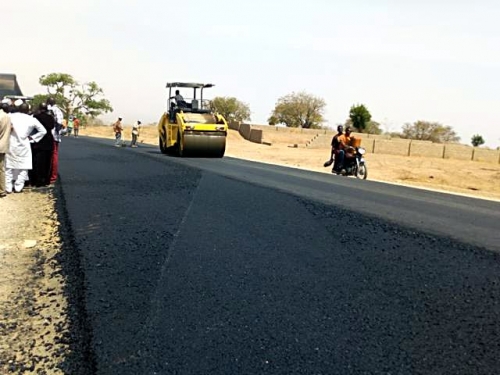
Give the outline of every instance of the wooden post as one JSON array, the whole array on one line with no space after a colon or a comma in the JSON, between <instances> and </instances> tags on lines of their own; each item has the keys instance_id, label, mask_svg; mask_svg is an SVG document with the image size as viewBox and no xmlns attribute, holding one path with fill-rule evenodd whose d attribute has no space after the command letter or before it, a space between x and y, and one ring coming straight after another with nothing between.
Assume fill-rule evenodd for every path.
<instances>
[{"instance_id":1,"label":"wooden post","mask_svg":"<svg viewBox=\"0 0 500 375\"><path fill-rule=\"evenodd\" d=\"M471 160L474 161L475 152L475 148L473 148L472 153L472 155Z\"/></svg>"},{"instance_id":2,"label":"wooden post","mask_svg":"<svg viewBox=\"0 0 500 375\"><path fill-rule=\"evenodd\" d=\"M372 153L375 154L375 147L376 139L373 140Z\"/></svg>"},{"instance_id":3,"label":"wooden post","mask_svg":"<svg viewBox=\"0 0 500 375\"><path fill-rule=\"evenodd\" d=\"M412 140L409 141L408 152L408 157L412 156L411 155L411 150Z\"/></svg>"},{"instance_id":4,"label":"wooden post","mask_svg":"<svg viewBox=\"0 0 500 375\"><path fill-rule=\"evenodd\" d=\"M446 145L443 145L443 151L442 158L445 159L446 151Z\"/></svg>"}]
</instances>

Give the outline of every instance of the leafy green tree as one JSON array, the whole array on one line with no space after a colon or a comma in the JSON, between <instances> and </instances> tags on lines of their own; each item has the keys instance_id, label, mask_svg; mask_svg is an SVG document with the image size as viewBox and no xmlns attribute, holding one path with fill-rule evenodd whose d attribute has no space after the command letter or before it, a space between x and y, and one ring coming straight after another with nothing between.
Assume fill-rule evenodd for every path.
<instances>
[{"instance_id":1,"label":"leafy green tree","mask_svg":"<svg viewBox=\"0 0 500 375\"><path fill-rule=\"evenodd\" d=\"M485 142L484 138L481 135L477 134L475 136L474 134L471 140L471 144L475 147L478 147L484 144Z\"/></svg>"},{"instance_id":2,"label":"leafy green tree","mask_svg":"<svg viewBox=\"0 0 500 375\"><path fill-rule=\"evenodd\" d=\"M78 83L71 75L64 73L49 73L51 74L40 76L39 83L46 88L47 94L36 95L33 104L36 105L50 96L54 97L67 118L70 115L75 115L81 118L85 117L94 118L104 113L112 112L113 110L108 100L103 98L104 92L95 81L82 84Z\"/></svg>"},{"instance_id":3,"label":"leafy green tree","mask_svg":"<svg viewBox=\"0 0 500 375\"><path fill-rule=\"evenodd\" d=\"M210 107L212 111L217 112L223 116L227 121L238 121L240 122L245 121L249 121L251 118L251 112L249 107L247 104L240 101L234 97L216 97L210 101Z\"/></svg>"},{"instance_id":4,"label":"leafy green tree","mask_svg":"<svg viewBox=\"0 0 500 375\"><path fill-rule=\"evenodd\" d=\"M305 92L301 92L297 93L292 93L279 98L271 115L267 123L283 124L289 127L316 128L321 128L321 124L325 121L323 115L326 105L325 101L321 98L312 95Z\"/></svg>"},{"instance_id":5,"label":"leafy green tree","mask_svg":"<svg viewBox=\"0 0 500 375\"><path fill-rule=\"evenodd\" d=\"M371 115L367 108L362 104L360 105L353 105L350 110L349 117L352 123L352 125L357 131L361 133L365 132L367 125L371 120Z\"/></svg>"},{"instance_id":6,"label":"leafy green tree","mask_svg":"<svg viewBox=\"0 0 500 375\"><path fill-rule=\"evenodd\" d=\"M402 129L401 137L407 139L422 140L431 141L437 143L454 142L458 142L460 139L456 133L451 126L445 126L439 123L435 122L422 121L418 121L412 124L405 124Z\"/></svg>"}]
</instances>

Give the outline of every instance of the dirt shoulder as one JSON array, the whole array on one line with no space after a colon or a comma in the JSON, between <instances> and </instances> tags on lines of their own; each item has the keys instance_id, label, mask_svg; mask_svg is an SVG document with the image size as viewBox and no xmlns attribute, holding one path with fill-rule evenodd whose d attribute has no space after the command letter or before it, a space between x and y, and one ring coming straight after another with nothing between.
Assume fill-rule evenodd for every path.
<instances>
[{"instance_id":1,"label":"dirt shoulder","mask_svg":"<svg viewBox=\"0 0 500 375\"><path fill-rule=\"evenodd\" d=\"M495 164L482 162L420 157L410 157L370 153L366 155L368 170L368 179L378 181L463 195L487 199L500 200L500 164ZM242 138L237 131L230 130L227 143L226 155L237 158L303 169L331 174L331 169L323 167L323 163L329 158L329 149L310 149L302 147L295 148L291 146L290 139L285 140L281 143L277 141L270 146L252 143ZM114 139L111 127L99 126L80 130L81 135ZM155 126L148 126L143 128L139 141L147 144L158 145L158 134ZM131 141L130 128L125 128L124 134L126 144Z\"/></svg>"},{"instance_id":2,"label":"dirt shoulder","mask_svg":"<svg viewBox=\"0 0 500 375\"><path fill-rule=\"evenodd\" d=\"M79 320L79 312L75 310L74 293L68 280L68 273L76 273L75 268L68 269L68 265L74 262L64 252L65 243L60 236L60 223L56 212L54 194L50 189L44 192L24 192L20 194L11 194L0 200L2 211L0 218L0 318L0 374L85 374L87 370L83 367L85 351L81 345L82 338L74 335L74 328Z\"/></svg>"}]
</instances>

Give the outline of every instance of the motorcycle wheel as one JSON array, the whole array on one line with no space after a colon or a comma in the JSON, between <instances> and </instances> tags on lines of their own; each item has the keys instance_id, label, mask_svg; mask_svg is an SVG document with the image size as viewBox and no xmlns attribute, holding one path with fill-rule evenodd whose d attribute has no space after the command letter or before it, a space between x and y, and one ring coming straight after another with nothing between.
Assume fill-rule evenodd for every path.
<instances>
[{"instance_id":1,"label":"motorcycle wheel","mask_svg":"<svg viewBox=\"0 0 500 375\"><path fill-rule=\"evenodd\" d=\"M361 164L356 172L356 176L359 180L360 179L366 180L367 178L367 174L368 174L366 165L364 163L362 166Z\"/></svg>"}]
</instances>

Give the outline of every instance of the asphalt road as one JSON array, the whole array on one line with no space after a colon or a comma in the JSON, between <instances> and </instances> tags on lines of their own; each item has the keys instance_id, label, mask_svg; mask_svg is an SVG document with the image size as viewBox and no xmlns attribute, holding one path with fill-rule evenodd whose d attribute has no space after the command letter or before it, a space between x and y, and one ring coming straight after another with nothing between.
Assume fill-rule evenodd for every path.
<instances>
[{"instance_id":1,"label":"asphalt road","mask_svg":"<svg viewBox=\"0 0 500 375\"><path fill-rule=\"evenodd\" d=\"M96 374L489 374L498 373L500 362L500 204L493 202L230 159L182 159L161 155L155 147L115 148L112 140L64 138L60 153L61 199L64 204L73 239L81 256L85 287L85 303Z\"/></svg>"}]
</instances>

